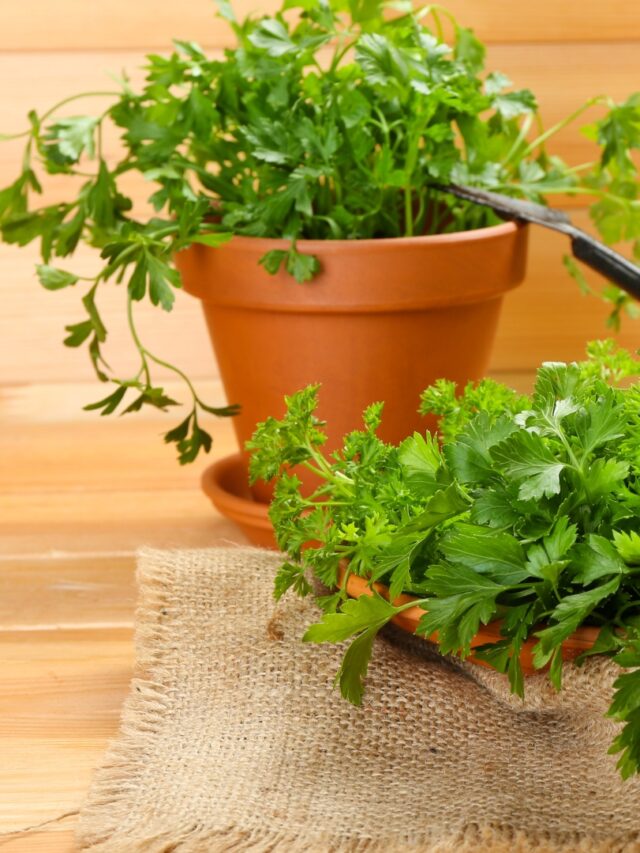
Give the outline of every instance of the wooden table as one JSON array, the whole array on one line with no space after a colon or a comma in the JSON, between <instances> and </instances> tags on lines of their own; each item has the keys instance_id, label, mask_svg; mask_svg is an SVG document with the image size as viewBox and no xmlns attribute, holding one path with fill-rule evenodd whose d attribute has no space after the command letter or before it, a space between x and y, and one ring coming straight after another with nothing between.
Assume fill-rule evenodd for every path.
<instances>
[{"instance_id":1,"label":"wooden table","mask_svg":"<svg viewBox=\"0 0 640 853\"><path fill-rule=\"evenodd\" d=\"M172 448L165 447L158 436L168 422L146 417L104 419L80 413L80 400L95 397L95 387L81 392L76 386L54 389L57 402L53 420L42 396L55 394L50 388L25 389L0 386L0 724L0 853L35 851L61 853L74 850L73 830L92 772L117 728L133 665L134 566L136 549L142 545L165 547L206 547L231 541L245 542L238 530L217 514L199 488L199 474L212 460L204 459L185 469L177 465ZM213 422L214 456L223 456L236 448L229 421ZM523 391L530 386L530 374L501 375Z\"/></svg>"},{"instance_id":2,"label":"wooden table","mask_svg":"<svg viewBox=\"0 0 640 853\"><path fill-rule=\"evenodd\" d=\"M0 432L0 852L74 851L73 830L93 769L117 729L121 705L127 691L133 663L132 633L135 593L134 578L135 550L142 544L164 547L205 547L231 540L245 542L238 529L217 515L199 487L199 475L210 459L183 469L176 464L172 449L164 446L158 436L167 423L146 419L99 419L78 414L76 421L29 422L30 418L3 417ZM235 447L229 422L214 422L214 455L228 454ZM12 388L0 389L1 412L10 410Z\"/></svg>"}]
</instances>

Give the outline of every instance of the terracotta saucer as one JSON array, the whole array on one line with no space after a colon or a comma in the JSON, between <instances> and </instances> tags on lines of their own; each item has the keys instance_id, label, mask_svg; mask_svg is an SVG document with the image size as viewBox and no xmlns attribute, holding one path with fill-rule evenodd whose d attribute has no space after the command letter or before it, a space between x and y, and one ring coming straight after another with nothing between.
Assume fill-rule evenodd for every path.
<instances>
[{"instance_id":1,"label":"terracotta saucer","mask_svg":"<svg viewBox=\"0 0 640 853\"><path fill-rule=\"evenodd\" d=\"M204 471L202 478L202 487L218 511L227 518L236 523L251 542L259 547L277 549L272 525L268 516L268 504L258 501L253 497L248 482L247 462L243 454L237 453L218 460Z\"/></svg>"},{"instance_id":2,"label":"terracotta saucer","mask_svg":"<svg viewBox=\"0 0 640 853\"><path fill-rule=\"evenodd\" d=\"M583 652L592 648L599 634L599 628L582 625L562 643L562 657L564 661L571 661ZM421 617L427 611L415 605L394 617L392 621L402 629L410 633L415 633ZM500 630L500 621L494 621L481 628L471 642L471 648L499 641L502 637ZM357 598L363 595L373 595L373 590L366 579L358 576L350 575L347 581L346 590L349 596ZM533 665L533 650L536 640L531 638L525 641L521 650L520 661L525 675L532 675L539 672ZM394 602L397 606L419 600L414 596L402 594ZM388 599L389 595L388 587L380 583L373 583L373 587L379 594ZM491 668L487 663L476 658L472 654L467 659L474 663ZM437 632L425 639L437 643ZM341 573L340 583L344 577L344 567Z\"/></svg>"}]
</instances>

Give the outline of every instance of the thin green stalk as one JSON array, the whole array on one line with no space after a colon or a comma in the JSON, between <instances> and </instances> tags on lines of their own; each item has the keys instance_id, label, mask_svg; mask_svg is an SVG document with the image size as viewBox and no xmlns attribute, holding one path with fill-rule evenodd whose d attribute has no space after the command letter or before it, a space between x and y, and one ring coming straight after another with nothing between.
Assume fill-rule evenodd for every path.
<instances>
[{"instance_id":1,"label":"thin green stalk","mask_svg":"<svg viewBox=\"0 0 640 853\"><path fill-rule=\"evenodd\" d=\"M151 379L150 372L146 355L146 351L138 335L133 316L133 301L130 294L127 294L127 315L129 328L134 342L141 358L142 370L144 373L147 386L151 385Z\"/></svg>"},{"instance_id":2,"label":"thin green stalk","mask_svg":"<svg viewBox=\"0 0 640 853\"><path fill-rule=\"evenodd\" d=\"M405 236L413 236L413 216L412 189L410 181L404 188L404 201L405 223Z\"/></svg>"},{"instance_id":3,"label":"thin green stalk","mask_svg":"<svg viewBox=\"0 0 640 853\"><path fill-rule=\"evenodd\" d=\"M339 64L355 43L355 41L350 41L341 49L337 49L334 55L330 68L329 73L333 73L338 69Z\"/></svg>"},{"instance_id":4,"label":"thin green stalk","mask_svg":"<svg viewBox=\"0 0 640 853\"><path fill-rule=\"evenodd\" d=\"M621 621L622 614L628 610L637 610L639 603L636 599L631 601L627 602L620 607L616 613L614 619L614 623L623 628L628 629L628 625L626 625Z\"/></svg>"},{"instance_id":5,"label":"thin green stalk","mask_svg":"<svg viewBox=\"0 0 640 853\"><path fill-rule=\"evenodd\" d=\"M25 137L31 136L32 132L31 129L25 131L13 134L0 134L0 142L13 140L18 139Z\"/></svg>"},{"instance_id":6,"label":"thin green stalk","mask_svg":"<svg viewBox=\"0 0 640 853\"><path fill-rule=\"evenodd\" d=\"M510 150L504 158L505 164L508 164L513 156L517 153L518 149L525 139L530 129L533 120L533 116L530 112L524 118L521 125L520 131Z\"/></svg>"},{"instance_id":7,"label":"thin green stalk","mask_svg":"<svg viewBox=\"0 0 640 853\"><path fill-rule=\"evenodd\" d=\"M312 447L307 447L310 454L318 469L316 473L320 473L324 479L338 486L343 486L352 484L352 480L344 475L340 476L339 473L334 472L329 464L321 453L318 453L316 449Z\"/></svg>"},{"instance_id":8,"label":"thin green stalk","mask_svg":"<svg viewBox=\"0 0 640 853\"><path fill-rule=\"evenodd\" d=\"M424 230L424 222L427 206L428 208L429 189L420 192L418 196L419 200L419 204L414 223L414 231L418 234L422 234Z\"/></svg>"},{"instance_id":9,"label":"thin green stalk","mask_svg":"<svg viewBox=\"0 0 640 853\"><path fill-rule=\"evenodd\" d=\"M524 161L536 148L540 147L550 138L574 121L593 106L602 103L607 103L608 99L604 96L596 96L588 101L564 119L558 122L535 139L527 146L521 156Z\"/></svg>"},{"instance_id":10,"label":"thin green stalk","mask_svg":"<svg viewBox=\"0 0 640 853\"><path fill-rule=\"evenodd\" d=\"M24 149L22 164L23 171L30 169L31 163L31 157L33 141L32 135Z\"/></svg>"},{"instance_id":11,"label":"thin green stalk","mask_svg":"<svg viewBox=\"0 0 640 853\"><path fill-rule=\"evenodd\" d=\"M60 101L44 113L40 118L40 122L43 122L61 108L69 103L82 99L92 97L105 97L109 96L116 97L121 93L110 91L93 91L70 96Z\"/></svg>"},{"instance_id":12,"label":"thin green stalk","mask_svg":"<svg viewBox=\"0 0 640 853\"><path fill-rule=\"evenodd\" d=\"M192 383L184 372L176 366L156 356L145 348L144 350L149 359L150 359L159 366L165 367L166 369L170 370L180 377L184 381L193 397L193 401L199 405L203 405L203 402L198 395Z\"/></svg>"}]
</instances>

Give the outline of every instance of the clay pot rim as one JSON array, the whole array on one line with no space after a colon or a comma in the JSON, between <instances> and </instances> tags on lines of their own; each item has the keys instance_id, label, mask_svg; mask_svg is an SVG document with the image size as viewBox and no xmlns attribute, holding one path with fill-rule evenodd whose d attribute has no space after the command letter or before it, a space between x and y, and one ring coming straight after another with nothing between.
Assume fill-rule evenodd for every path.
<instances>
[{"instance_id":1,"label":"clay pot rim","mask_svg":"<svg viewBox=\"0 0 640 853\"><path fill-rule=\"evenodd\" d=\"M505 236L528 227L527 223L519 221L507 221L496 225L442 234L354 239L296 239L296 247L303 253L315 254L322 253L340 253L347 249L370 253L377 250L387 251L410 246L418 247L451 243L472 242ZM284 238L256 237L235 234L229 241L216 248L215 251L230 249L247 249L251 247L265 251L278 248L287 249L291 247L291 240Z\"/></svg>"},{"instance_id":2,"label":"clay pot rim","mask_svg":"<svg viewBox=\"0 0 640 853\"><path fill-rule=\"evenodd\" d=\"M562 643L562 647L567 650L578 651L586 651L594 645L599 634L599 628L592 626L581 626ZM354 575L350 575L347 580L346 591L350 597L357 598L364 594L369 595L373 594L372 588L385 598L389 600L389 587L376 581L370 586L366 578ZM471 646L477 646L501 640L500 628L503 620L494 620L485 626L481 626L473 641ZM416 606L408 609L393 620L404 630L415 633L420 619L426 612L423 607ZM416 596L404 593L393 600L395 605L407 604L419 600ZM342 585L346 568L343 564L340 571L339 582ZM428 640L436 641L436 635L432 635ZM529 639L524 644L533 644L533 640Z\"/></svg>"}]
</instances>

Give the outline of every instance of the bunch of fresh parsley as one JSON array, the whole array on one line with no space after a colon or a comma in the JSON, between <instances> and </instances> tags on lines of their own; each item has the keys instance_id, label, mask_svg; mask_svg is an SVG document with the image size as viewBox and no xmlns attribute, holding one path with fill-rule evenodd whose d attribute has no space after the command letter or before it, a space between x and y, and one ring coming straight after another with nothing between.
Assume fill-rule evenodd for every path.
<instances>
[{"instance_id":1,"label":"bunch of fresh parsley","mask_svg":"<svg viewBox=\"0 0 640 853\"><path fill-rule=\"evenodd\" d=\"M82 288L83 318L67 326L66 346L86 346L99 379L112 385L110 393L91 407L106 413L176 405L153 380L153 366L171 367L187 384L192 400L191 414L164 437L178 446L181 462L189 461L212 442L198 421L201 411L232 415L236 408L214 409L202 401L184 373L146 348L134 324L134 304L144 298L169 311L181 278L171 262L175 252L195 242L216 246L236 234L290 239L290 249L267 252L260 263L272 274L283 266L299 283L311 280L319 268L317 259L296 249L298 239L351 239L389 237L478 228L496 221L490 211L435 190L434 183L458 182L540 201L555 193L586 193L593 199L592 216L606 241L633 240L635 257L640 257L640 202L633 153L640 145L640 94L619 105L604 97L595 98L553 128L542 129L533 93L514 89L503 73L483 73L484 47L437 4L415 10L407 0L285 0L278 14L237 21L228 0L218 0L217 7L232 28L238 44L221 58L208 57L196 43L179 41L171 56L148 55L146 85L136 91L125 78L120 91L91 92L68 98L44 113L30 112L22 170L15 181L0 192L0 228L4 241L22 246L38 239L43 259L37 274L45 289ZM131 339L139 355L139 370L131 377L114 376L102 354L108 332L99 314L99 294L104 284L126 284ZM593 162L569 167L546 151L549 138L596 103L604 106L607 113L587 130L601 149ZM97 248L104 263L96 277L88 279L58 267L58 259L70 257L81 242ZM157 214L149 219L137 216L122 184L129 172L140 172L153 188L149 200ZM39 207L42 172L49 177L78 175L80 189L67 200ZM109 163L102 148L105 123L116 125L124 144L121 160ZM106 98L104 109L93 115L67 115L71 104L82 97ZM613 304L613 323L631 303L620 290L608 287L603 294ZM586 289L577 267L568 259L568 266Z\"/></svg>"},{"instance_id":2,"label":"bunch of fresh parsley","mask_svg":"<svg viewBox=\"0 0 640 853\"><path fill-rule=\"evenodd\" d=\"M290 587L302 596L311 593L310 574L331 590L317 599L326 615L309 629L303 639L313 642L340 642L352 638L337 676L343 696L359 704L375 635L390 619L407 607L390 604L402 592L413 593L426 611L417 631L427 638L437 630L440 651L466 657L481 624L500 619L502 640L473 652L509 678L513 693L525 693L519 654L525 640L534 639L534 666L547 669L552 683L560 690L563 664L560 644L583 624L600 628L592 654L607 654L628 670L617 679L610 715L625 724L611 751L620 752L619 768L625 777L640 770L640 381L640 361L608 341L589 344L587 360L581 363L545 363L538 371L533 395L521 396L490 380L468 386L458 398L453 383L439 382L423 394L422 411L441 415L442 446L433 434L414 434L396 447L383 443L376 435L383 404L374 404L364 413L364 429L348 434L341 450L325 456L322 425L315 416L318 388L312 386L288 398L285 417L260 423L250 443L252 479L277 479L270 513L280 546L291 558L279 569L274 586L277 599ZM390 586L390 601L376 594L352 600L338 586L340 567L347 565L347 571ZM309 497L295 472L308 469L320 484Z\"/></svg>"}]
</instances>

